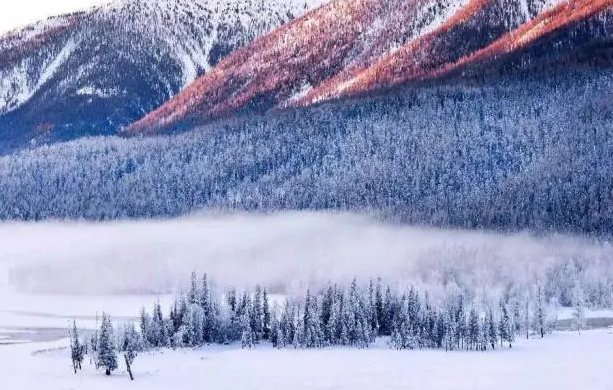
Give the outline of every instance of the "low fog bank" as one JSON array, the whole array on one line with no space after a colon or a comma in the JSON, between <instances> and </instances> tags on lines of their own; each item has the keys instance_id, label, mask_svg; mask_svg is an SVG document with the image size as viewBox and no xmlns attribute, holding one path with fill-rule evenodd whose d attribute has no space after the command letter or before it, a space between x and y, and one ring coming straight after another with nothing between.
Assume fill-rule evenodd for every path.
<instances>
[{"instance_id":1,"label":"low fog bank","mask_svg":"<svg viewBox=\"0 0 613 390\"><path fill-rule=\"evenodd\" d=\"M31 224L13 223L0 225L0 278L0 286L21 292L114 294L125 293L169 293L181 288L192 271L206 272L222 285L248 286L259 283L269 286L277 293L329 281L344 282L356 277L365 279L376 276L395 282L442 286L472 284L484 289L500 287L500 281L511 277L519 281L539 277L554 264L571 261L594 265L600 276L613 274L613 250L609 243L579 237L559 236L536 237L526 234L505 234L425 229L385 224L363 216L316 213L285 213L270 215L204 215L164 221L97 223L47 223Z\"/></svg>"}]
</instances>

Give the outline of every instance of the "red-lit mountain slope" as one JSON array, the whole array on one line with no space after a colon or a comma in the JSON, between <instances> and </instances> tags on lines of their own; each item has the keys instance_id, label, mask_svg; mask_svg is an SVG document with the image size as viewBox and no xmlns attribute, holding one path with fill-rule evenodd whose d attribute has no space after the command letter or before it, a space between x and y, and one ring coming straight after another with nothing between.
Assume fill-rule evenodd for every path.
<instances>
[{"instance_id":1,"label":"red-lit mountain slope","mask_svg":"<svg viewBox=\"0 0 613 390\"><path fill-rule=\"evenodd\" d=\"M127 129L128 133L155 133L180 122L202 121L246 111L264 112L272 108L311 104L335 98L340 98L417 81L486 70L485 64L517 59L512 54L529 55L529 48L548 42L552 45L537 50L558 50L561 46L567 51L590 41L593 35L608 35L609 17L613 0L437 0L337 0L265 36L221 62L210 74L203 76L174 98ZM588 34L572 30L582 23L587 24ZM563 36L559 42L550 42L552 36Z\"/></svg>"},{"instance_id":2,"label":"red-lit mountain slope","mask_svg":"<svg viewBox=\"0 0 613 390\"><path fill-rule=\"evenodd\" d=\"M500 62L507 56L525 49L554 33L564 29L571 29L579 22L600 14L613 4L611 0L564 1L558 6L541 14L495 40L490 44L476 51L460 50L467 41L437 40L439 32L423 37L403 47L395 53L382 59L374 65L364 69L346 72L330 80L310 93L298 103L306 104L335 97L382 88L386 88L411 81L436 78L459 70L466 71L472 66L481 65L495 61ZM466 16L462 15L460 23L444 26L449 29L458 29L460 24L466 23ZM462 34L450 34L445 30L445 37L458 37ZM471 36L476 40L483 39L475 35ZM457 59L458 53L463 55Z\"/></svg>"}]
</instances>

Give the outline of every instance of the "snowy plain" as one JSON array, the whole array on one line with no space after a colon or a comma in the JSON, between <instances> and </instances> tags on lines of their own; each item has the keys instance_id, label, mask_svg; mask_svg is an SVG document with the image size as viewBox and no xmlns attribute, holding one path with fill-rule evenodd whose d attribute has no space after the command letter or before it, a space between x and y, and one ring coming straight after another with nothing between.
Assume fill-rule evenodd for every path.
<instances>
[{"instance_id":1,"label":"snowy plain","mask_svg":"<svg viewBox=\"0 0 613 390\"><path fill-rule=\"evenodd\" d=\"M3 362L0 371L5 389L149 389L346 389L498 389L505 390L528 389L581 389L606 390L612 387L611 362L613 355L613 332L609 330L591 330L579 334L571 332L557 332L542 340L535 339L519 341L512 350L499 350L487 352L399 351L391 350L382 344L368 349L276 350L264 347L251 350L242 350L232 347L212 347L199 350L151 352L140 355L133 366L135 381L131 383L123 367L111 377L106 377L86 363L83 371L75 375L71 369L66 340L48 343L15 345L0 347Z\"/></svg>"},{"instance_id":2,"label":"snowy plain","mask_svg":"<svg viewBox=\"0 0 613 390\"><path fill-rule=\"evenodd\" d=\"M611 329L553 333L544 339L517 340L513 348L486 352L400 351L390 350L383 339L369 349L275 350L265 345L247 351L235 346L212 346L197 350L155 351L140 354L134 365L135 382L130 382L123 366L109 378L94 370L87 360L83 371L75 375L70 364L66 329L74 318L81 329L93 329L102 310L111 313L117 323L133 319L143 305L149 308L158 298L166 308L191 271L208 272L218 281L243 286L265 283L280 292L300 291L304 286L332 280L348 281L355 276L365 278L378 275L399 283L413 282L431 285L439 284L444 270L455 269L473 281L487 287L487 281L507 272L537 272L555 257L588 256L609 263L613 255L608 244L566 236L536 237L526 234L505 235L482 232L445 231L389 225L353 215L310 213L294 213L278 215L246 216L196 216L170 221L127 222L100 224L76 223L0 224L0 389L53 389L202 389L529 389L613 389L611 365L613 358L613 334ZM611 317L611 311L587 312L587 318ZM572 312L560 309L558 319L572 318Z\"/></svg>"}]
</instances>

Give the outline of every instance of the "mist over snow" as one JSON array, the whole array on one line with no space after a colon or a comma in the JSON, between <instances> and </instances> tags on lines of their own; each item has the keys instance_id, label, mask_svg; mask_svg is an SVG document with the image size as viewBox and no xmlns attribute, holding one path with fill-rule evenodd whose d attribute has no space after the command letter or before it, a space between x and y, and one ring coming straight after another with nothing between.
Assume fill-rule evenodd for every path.
<instances>
[{"instance_id":1,"label":"mist over snow","mask_svg":"<svg viewBox=\"0 0 613 390\"><path fill-rule=\"evenodd\" d=\"M0 275L4 274L0 286L21 292L62 293L166 293L175 291L185 285L191 271L207 272L221 285L249 286L258 283L268 285L277 293L330 281L344 282L356 277L364 279L379 276L391 282L423 284L431 286L477 285L484 289L500 289L502 282L512 276L515 281L537 278L552 264L570 259L596 265L599 273L612 273L613 253L610 244L579 237L561 236L534 237L528 234L501 235L493 233L437 230L385 224L364 216L345 214L301 213L285 213L265 215L200 215L171 220L100 223L9 223L0 225Z\"/></svg>"}]
</instances>

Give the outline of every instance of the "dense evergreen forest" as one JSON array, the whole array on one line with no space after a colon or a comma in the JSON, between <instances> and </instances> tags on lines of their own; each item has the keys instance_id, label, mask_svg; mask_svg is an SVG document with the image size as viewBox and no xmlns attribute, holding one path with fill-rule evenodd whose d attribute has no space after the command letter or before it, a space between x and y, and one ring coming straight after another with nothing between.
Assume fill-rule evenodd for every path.
<instances>
[{"instance_id":1,"label":"dense evergreen forest","mask_svg":"<svg viewBox=\"0 0 613 390\"><path fill-rule=\"evenodd\" d=\"M611 90L613 75L608 69L566 71L554 77L524 76L470 83L415 87L380 96L222 121L177 134L152 138L95 138L36 148L0 158L0 220L40 220L54 218L105 220L138 217L176 216L205 208L240 210L338 210L372 212L403 222L442 226L512 230L532 229L609 234L613 231L613 187L611 161L613 154Z\"/></svg>"},{"instance_id":2,"label":"dense evergreen forest","mask_svg":"<svg viewBox=\"0 0 613 390\"><path fill-rule=\"evenodd\" d=\"M241 292L231 286L220 292L216 284L205 275L193 273L186 292L179 294L168 312L164 312L158 300L150 313L142 308L138 321L127 323L115 331L109 314L103 314L100 327L87 342L80 339L75 325L71 332L72 359L75 371L80 368L84 353L89 350L97 367L105 368L108 376L118 366L116 353L123 353L128 368L140 351L159 348L195 348L213 344L237 344L244 348L251 348L259 344L280 348L322 348L332 346L367 348L378 342L398 350L429 349L484 351L499 348L511 348L516 338L543 337L556 328L557 311L560 306L573 308L573 327L579 331L585 327L585 310L589 307L613 307L613 282L607 279L605 271L598 278L593 275L594 267L581 268L578 264L567 262L551 267L542 280L524 280L516 275L499 293L481 294L477 285L461 289L446 288L435 291L409 285L387 285L378 277L361 284L355 279L348 285L328 283L317 289L307 288L303 295L287 294L270 295L269 290L259 285Z\"/></svg>"}]
</instances>

